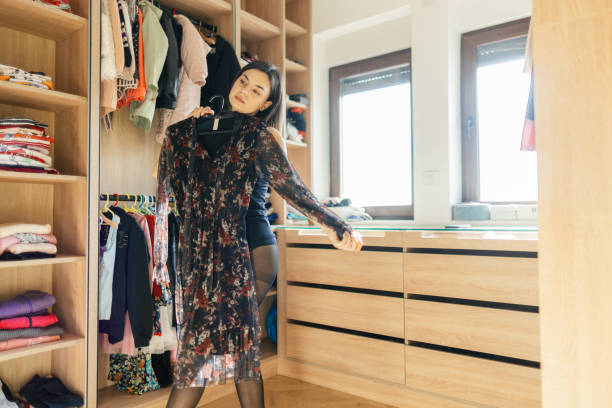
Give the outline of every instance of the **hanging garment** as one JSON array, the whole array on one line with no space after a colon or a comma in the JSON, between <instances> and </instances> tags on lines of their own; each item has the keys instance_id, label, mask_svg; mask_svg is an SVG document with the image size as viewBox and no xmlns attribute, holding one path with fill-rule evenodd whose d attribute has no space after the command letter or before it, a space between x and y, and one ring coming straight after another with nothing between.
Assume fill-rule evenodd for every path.
<instances>
[{"instance_id":1,"label":"hanging garment","mask_svg":"<svg viewBox=\"0 0 612 408\"><path fill-rule=\"evenodd\" d=\"M5 389L7 388L4 383L0 380L0 408L19 408L17 404L15 402L11 401L12 397L12 395L5 395Z\"/></svg>"},{"instance_id":2,"label":"hanging garment","mask_svg":"<svg viewBox=\"0 0 612 408\"><path fill-rule=\"evenodd\" d=\"M132 394L140 395L146 392L157 390L160 386L153 371L151 363L151 354L140 352L135 356L128 356L120 354L114 354L110 355L110 367L108 377L109 380L113 381L116 388L122 391L127 391Z\"/></svg>"},{"instance_id":3,"label":"hanging garment","mask_svg":"<svg viewBox=\"0 0 612 408\"><path fill-rule=\"evenodd\" d=\"M149 258L144 233L136 221L122 209L118 207L111 207L112 211L120 217L120 223L118 228L112 291L113 302L111 308L111 315L109 320L99 320L99 332L108 334L110 342L114 344L123 340L126 310L129 314L131 327L136 347L148 347L152 332L152 302L148 268Z\"/></svg>"},{"instance_id":4,"label":"hanging garment","mask_svg":"<svg viewBox=\"0 0 612 408\"><path fill-rule=\"evenodd\" d=\"M108 0L102 0L101 25L101 80L104 81L115 79L117 74L115 66L115 52L113 35L109 12Z\"/></svg>"},{"instance_id":5,"label":"hanging garment","mask_svg":"<svg viewBox=\"0 0 612 408\"><path fill-rule=\"evenodd\" d=\"M228 101L230 89L240 69L240 65L233 47L221 36L216 36L216 43L214 49L208 54L207 59L208 69L209 75L206 83L201 90L201 97L200 102L201 106L209 106L209 99L215 95L220 94Z\"/></svg>"},{"instance_id":6,"label":"hanging garment","mask_svg":"<svg viewBox=\"0 0 612 408\"><path fill-rule=\"evenodd\" d=\"M162 72L159 81L159 90L156 102L156 108L174 109L176 105L178 87L179 75L181 67L179 40L182 36L182 26L168 13L163 11L160 22L168 40L168 49Z\"/></svg>"},{"instance_id":7,"label":"hanging garment","mask_svg":"<svg viewBox=\"0 0 612 408\"><path fill-rule=\"evenodd\" d=\"M133 102L130 106L130 120L135 127L148 131L150 129L154 113L156 100L158 92L158 83L166 57L168 48L168 40L159 21L162 13L162 11L149 2L145 1L140 1L139 5L143 12L143 31L144 59L146 83L146 94L142 102Z\"/></svg>"},{"instance_id":8,"label":"hanging garment","mask_svg":"<svg viewBox=\"0 0 612 408\"><path fill-rule=\"evenodd\" d=\"M536 151L535 138L535 131L534 98L534 78L532 74L529 94L525 120L523 130L521 144L521 151Z\"/></svg>"},{"instance_id":9,"label":"hanging garment","mask_svg":"<svg viewBox=\"0 0 612 408\"><path fill-rule=\"evenodd\" d=\"M144 57L143 46L142 23L142 11L137 6L137 17L132 27L133 43L135 59L136 62L133 81L128 81L120 79L118 81L118 87L121 92L122 97L118 100L117 105L118 109L124 106L128 106L134 101L142 101L146 93L146 80L144 70Z\"/></svg>"},{"instance_id":10,"label":"hanging garment","mask_svg":"<svg viewBox=\"0 0 612 408\"><path fill-rule=\"evenodd\" d=\"M102 225L100 233L101 235L100 242L103 242L102 235L107 234L105 245L100 248L99 258L100 260L99 269L99 284L98 288L99 308L99 319L105 320L109 320L111 315L112 299L113 280L115 261L117 238L117 229L106 225ZM120 218L116 215L112 215L112 221L116 224L120 222Z\"/></svg>"},{"instance_id":11,"label":"hanging garment","mask_svg":"<svg viewBox=\"0 0 612 408\"><path fill-rule=\"evenodd\" d=\"M176 106L170 113L162 111L159 123L156 129L155 139L158 143L162 144L165 137L167 127L171 124L178 122L187 118L196 107L200 106L200 88L205 84L208 74L207 55L211 49L202 38L197 30L188 18L182 15L177 15L173 18L182 26L182 42L180 52L181 52L182 68L179 83Z\"/></svg>"},{"instance_id":12,"label":"hanging garment","mask_svg":"<svg viewBox=\"0 0 612 408\"><path fill-rule=\"evenodd\" d=\"M196 118L191 118L170 126L160 157L155 249L156 255L155 277L167 291L169 278L166 267L167 252L167 210L169 193L174 193L181 220L175 303L177 311L178 339L177 362L174 374L176 387L207 386L224 383L233 377L236 381L261 379L260 364L260 334L259 316L244 224L247 209L255 180L259 177L268 181L276 191L318 222L334 229L340 239L351 227L320 204L299 178L281 148L262 122L253 117L239 115L236 129L214 155L209 154L200 141L196 131Z\"/></svg>"},{"instance_id":13,"label":"hanging garment","mask_svg":"<svg viewBox=\"0 0 612 408\"><path fill-rule=\"evenodd\" d=\"M117 76L120 78L131 81L134 77L136 61L134 51L133 43L132 26L128 10L128 6L126 0L119 0L118 4L120 16L122 40L125 64L123 71Z\"/></svg>"}]
</instances>

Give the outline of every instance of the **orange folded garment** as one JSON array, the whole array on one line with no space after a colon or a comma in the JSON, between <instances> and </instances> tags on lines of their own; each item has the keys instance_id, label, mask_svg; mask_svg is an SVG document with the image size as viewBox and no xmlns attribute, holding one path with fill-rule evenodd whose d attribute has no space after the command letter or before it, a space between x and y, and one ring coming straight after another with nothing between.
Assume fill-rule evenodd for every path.
<instances>
[{"instance_id":1,"label":"orange folded garment","mask_svg":"<svg viewBox=\"0 0 612 408\"><path fill-rule=\"evenodd\" d=\"M54 335L52 336L42 336L33 338L25 339L12 339L5 341L0 342L0 351L8 350L44 343L56 341L62 338L58 335Z\"/></svg>"}]
</instances>

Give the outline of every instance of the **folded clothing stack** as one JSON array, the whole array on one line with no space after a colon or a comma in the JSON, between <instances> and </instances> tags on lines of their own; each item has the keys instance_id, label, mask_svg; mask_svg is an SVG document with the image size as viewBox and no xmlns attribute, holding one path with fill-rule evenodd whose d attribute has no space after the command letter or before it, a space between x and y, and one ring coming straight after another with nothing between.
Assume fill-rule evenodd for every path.
<instances>
[{"instance_id":1,"label":"folded clothing stack","mask_svg":"<svg viewBox=\"0 0 612 408\"><path fill-rule=\"evenodd\" d=\"M16 67L0 64L0 80L37 87L39 88L53 90L52 77L46 76L44 72L28 72Z\"/></svg>"},{"instance_id":2,"label":"folded clothing stack","mask_svg":"<svg viewBox=\"0 0 612 408\"><path fill-rule=\"evenodd\" d=\"M288 98L292 101L308 106L309 104L309 100L306 94L300 93L302 94L294 94L288 95Z\"/></svg>"},{"instance_id":3,"label":"folded clothing stack","mask_svg":"<svg viewBox=\"0 0 612 408\"><path fill-rule=\"evenodd\" d=\"M82 397L73 393L57 378L52 376L42 377L36 375L18 392L24 397L29 404L37 408L68 408L79 407L84 404Z\"/></svg>"},{"instance_id":4,"label":"folded clothing stack","mask_svg":"<svg viewBox=\"0 0 612 408\"><path fill-rule=\"evenodd\" d=\"M63 329L56 324L58 320L56 316L47 312L47 309L55 303L55 298L50 294L40 291L29 291L21 295L16 296L0 303L0 339L0 351L13 349L31 345L59 340L64 334Z\"/></svg>"},{"instance_id":5,"label":"folded clothing stack","mask_svg":"<svg viewBox=\"0 0 612 408\"><path fill-rule=\"evenodd\" d=\"M303 142L304 140L306 128L306 123L303 114L304 111L303 108L295 107L287 110L287 139L298 142Z\"/></svg>"},{"instance_id":6,"label":"folded clothing stack","mask_svg":"<svg viewBox=\"0 0 612 408\"><path fill-rule=\"evenodd\" d=\"M45 4L53 8L54 8L68 12L71 12L71 8L70 4L68 0L33 0L36 2Z\"/></svg>"},{"instance_id":7,"label":"folded clothing stack","mask_svg":"<svg viewBox=\"0 0 612 408\"><path fill-rule=\"evenodd\" d=\"M37 224L31 224L14 223L10 224L0 224L0 260L21 260L47 258L52 258L56 256L57 250L57 240L55 236L51 234L51 226L48 224L43 225Z\"/></svg>"},{"instance_id":8,"label":"folded clothing stack","mask_svg":"<svg viewBox=\"0 0 612 408\"><path fill-rule=\"evenodd\" d=\"M50 155L50 148L54 140L47 135L47 125L28 118L20 117L0 118L0 170L5 170L23 172L35 172L42 173L57 174L56 170L52 168L52 159Z\"/></svg>"}]
</instances>

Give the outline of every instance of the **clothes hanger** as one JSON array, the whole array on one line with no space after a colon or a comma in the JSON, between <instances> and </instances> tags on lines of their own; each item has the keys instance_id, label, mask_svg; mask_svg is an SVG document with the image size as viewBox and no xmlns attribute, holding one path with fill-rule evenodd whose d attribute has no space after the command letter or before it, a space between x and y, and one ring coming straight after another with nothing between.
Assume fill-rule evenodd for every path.
<instances>
[{"instance_id":1,"label":"clothes hanger","mask_svg":"<svg viewBox=\"0 0 612 408\"><path fill-rule=\"evenodd\" d=\"M105 207L99 211L99 216L103 223L104 223L116 229L118 229L118 224L121 222L116 222L108 218L104 215L104 212L110 212L113 216L114 217L115 215L109 207L108 195L107 194L106 199Z\"/></svg>"},{"instance_id":2,"label":"clothes hanger","mask_svg":"<svg viewBox=\"0 0 612 408\"><path fill-rule=\"evenodd\" d=\"M126 194L128 200L124 201L123 210L127 213L131 212L131 210L128 206L128 205L130 198L130 194Z\"/></svg>"},{"instance_id":3,"label":"clothes hanger","mask_svg":"<svg viewBox=\"0 0 612 408\"><path fill-rule=\"evenodd\" d=\"M218 134L227 133L232 133L235 129L239 115L235 112L227 111L223 111L225 100L223 96L218 94L211 97L208 102L211 103L216 99L221 99L221 104L220 109L216 110L217 114L204 116L196 119L196 129L199 136L212 133Z\"/></svg>"}]
</instances>

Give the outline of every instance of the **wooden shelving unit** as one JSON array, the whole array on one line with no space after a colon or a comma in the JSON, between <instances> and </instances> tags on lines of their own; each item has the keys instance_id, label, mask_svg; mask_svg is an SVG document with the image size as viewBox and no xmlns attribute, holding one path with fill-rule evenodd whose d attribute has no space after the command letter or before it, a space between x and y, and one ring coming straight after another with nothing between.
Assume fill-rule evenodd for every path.
<instances>
[{"instance_id":1,"label":"wooden shelving unit","mask_svg":"<svg viewBox=\"0 0 612 408\"><path fill-rule=\"evenodd\" d=\"M242 38L247 38L251 41L260 41L269 39L280 35L280 29L276 26L244 10L242 10L240 14L240 20L241 34Z\"/></svg>"},{"instance_id":2,"label":"wooden shelving unit","mask_svg":"<svg viewBox=\"0 0 612 408\"><path fill-rule=\"evenodd\" d=\"M89 112L94 96L96 85L90 86L89 58L91 25L90 16L90 0L71 0L72 14L27 0L0 0L0 38L4 39L0 52L0 63L31 71L44 72L52 78L54 91L0 81L0 117L23 116L48 124L48 132L55 140L51 153L54 167L59 171L60 175L0 171L0 189L4 197L0 205L0 223L20 222L51 225L53 234L57 237L59 254L55 258L0 262L0 301L31 290L40 290L52 294L57 301L50 309L56 315L66 334L58 341L0 352L0 377L13 391L17 391L31 379L34 374L56 376L73 392L86 398L88 301L89 289L87 283L88 257L88 189L90 179L89 154ZM100 6L93 0L92 7Z\"/></svg>"},{"instance_id":3,"label":"wooden shelving unit","mask_svg":"<svg viewBox=\"0 0 612 408\"><path fill-rule=\"evenodd\" d=\"M0 26L35 35L54 40L60 40L77 31L86 29L88 23L87 19L73 14L58 10L52 9L45 5L27 0L0 0Z\"/></svg>"},{"instance_id":4,"label":"wooden shelving unit","mask_svg":"<svg viewBox=\"0 0 612 408\"><path fill-rule=\"evenodd\" d=\"M308 107L307 105L296 102L291 100L287 100L286 103L287 108L292 108L296 107L304 109L307 109Z\"/></svg>"},{"instance_id":5,"label":"wooden shelving unit","mask_svg":"<svg viewBox=\"0 0 612 408\"><path fill-rule=\"evenodd\" d=\"M46 110L54 112L58 112L66 109L79 107L87 105L87 98L53 90L48 90L6 82L7 81L0 81L0 103L42 110Z\"/></svg>"},{"instance_id":6,"label":"wooden shelving unit","mask_svg":"<svg viewBox=\"0 0 612 408\"><path fill-rule=\"evenodd\" d=\"M307 29L292 21L288 19L285 19L285 23L286 35L287 38L291 38L296 37L301 35L305 35L309 32L308 31Z\"/></svg>"},{"instance_id":7,"label":"wooden shelving unit","mask_svg":"<svg viewBox=\"0 0 612 408\"><path fill-rule=\"evenodd\" d=\"M86 261L86 257L82 256L66 255L58 255L54 258L39 259L29 260L24 260L6 261L0 262L0 269L5 269L12 270L16 268L24 268L36 266L43 266L63 264Z\"/></svg>"},{"instance_id":8,"label":"wooden shelving unit","mask_svg":"<svg viewBox=\"0 0 612 408\"><path fill-rule=\"evenodd\" d=\"M208 21L216 20L220 17L226 16L232 12L232 3L224 0L164 0L160 3L179 12L199 20Z\"/></svg>"},{"instance_id":9,"label":"wooden shelving unit","mask_svg":"<svg viewBox=\"0 0 612 408\"><path fill-rule=\"evenodd\" d=\"M298 148L304 148L308 147L308 144L300 142L296 142L291 140L286 140L286 143L289 148L297 147Z\"/></svg>"},{"instance_id":10,"label":"wooden shelving unit","mask_svg":"<svg viewBox=\"0 0 612 408\"><path fill-rule=\"evenodd\" d=\"M9 362L7 361L16 360L25 357L31 356L46 352L68 348L77 345L83 345L85 341L85 337L71 334L65 334L62 339L52 342L46 343L10 350L0 352L0 363Z\"/></svg>"},{"instance_id":11,"label":"wooden shelving unit","mask_svg":"<svg viewBox=\"0 0 612 408\"><path fill-rule=\"evenodd\" d=\"M0 170L0 182L26 183L45 184L63 184L72 183L83 184L87 183L87 178L80 176L60 175L37 173L23 173Z\"/></svg>"},{"instance_id":12,"label":"wooden shelving unit","mask_svg":"<svg viewBox=\"0 0 612 408\"><path fill-rule=\"evenodd\" d=\"M286 72L290 74L295 73L299 73L308 71L307 67L301 64L296 62L289 59L286 59Z\"/></svg>"}]
</instances>

